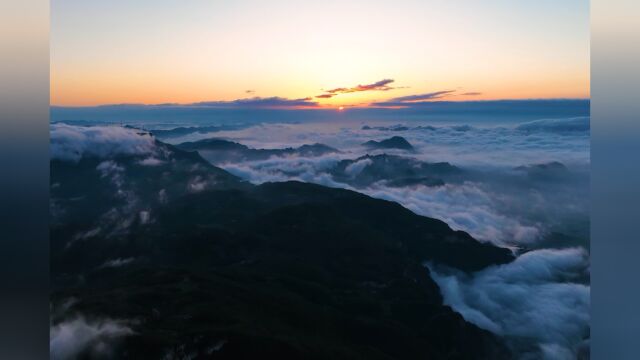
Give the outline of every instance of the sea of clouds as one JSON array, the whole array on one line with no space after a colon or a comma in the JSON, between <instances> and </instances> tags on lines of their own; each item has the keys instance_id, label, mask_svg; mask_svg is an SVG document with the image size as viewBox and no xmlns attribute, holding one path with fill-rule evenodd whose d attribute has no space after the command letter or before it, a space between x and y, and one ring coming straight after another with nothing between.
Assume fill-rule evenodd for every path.
<instances>
[{"instance_id":1,"label":"sea of clouds","mask_svg":"<svg viewBox=\"0 0 640 360\"><path fill-rule=\"evenodd\" d=\"M341 160L357 158L366 154L386 153L412 157L425 162L448 162L465 170L471 175L465 181L447 184L442 187L415 186L400 188L386 186L382 183L376 183L366 188L354 189L375 197L395 201L419 214L442 219L456 229L465 230L481 240L491 241L501 245L530 245L551 231L564 230L571 223L588 223L589 153L589 118L573 118L535 121L508 126L475 127L467 125L375 124L370 123L338 124L262 124L238 130L189 135L167 140L173 144L213 137L231 140L256 148L281 148L313 143L322 143L339 149L342 153L313 157L273 157L267 160L220 164L226 170L256 184L273 181L297 180L335 187L353 188L347 184L335 181L327 172ZM563 164L570 170L558 178L533 179L526 172L513 170L518 167L557 161ZM415 147L414 153L395 150L368 150L360 145L369 140L380 140L393 136L403 136ZM366 164L358 162L350 167L350 171L361 171Z\"/></svg>"},{"instance_id":2,"label":"sea of clouds","mask_svg":"<svg viewBox=\"0 0 640 360\"><path fill-rule=\"evenodd\" d=\"M256 148L282 148L322 142L341 151L317 157L273 157L266 160L219 164L226 170L255 184L273 181L297 180L350 189L378 198L396 201L416 213L444 220L454 229L467 231L478 239L524 252L513 263L489 268L473 274L465 274L431 264L427 264L435 281L439 284L445 301L470 322L506 338L525 358L571 359L588 349L589 315L589 260L588 245L590 141L589 117L563 119L545 119L516 124L482 126L418 123L359 122L347 123L272 123L212 132L196 132L162 140L174 144L214 137L231 140ZM360 189L335 180L329 172L339 161L382 152L411 157L426 162L448 162L466 171L463 179L434 187L419 185L392 188L381 181ZM154 153L154 140L126 128L105 126L85 127L51 124L51 158L77 162L83 155L107 159L118 154L150 155ZM381 140L393 136L403 136L414 146L415 151L385 150L368 150L360 144L370 140ZM555 232L586 238L583 247L545 247L544 238ZM560 161L567 171L549 176L535 176L519 167ZM348 173L356 174L369 164L364 160L350 166ZM52 340L69 331L60 326L52 335ZM80 318L73 323L74 328L90 326ZM105 165L105 173L117 171ZM97 326L105 331L112 328Z\"/></svg>"},{"instance_id":3,"label":"sea of clouds","mask_svg":"<svg viewBox=\"0 0 640 360\"><path fill-rule=\"evenodd\" d=\"M235 141L256 148L281 148L313 143L322 143L339 149L342 153L313 157L273 157L269 160L221 164L223 168L256 184L272 181L298 180L359 191L374 197L394 201L419 214L444 220L453 228L466 231L481 240L516 249L534 249L519 256L513 263L489 268L473 274L465 274L429 264L432 276L439 285L445 301L470 322L506 338L522 359L574 359L588 354L590 293L588 247L590 142L589 117L561 119L544 119L515 124L484 126L437 124L342 123L338 124L265 124L229 131L189 135L169 140L175 143L213 137ZM340 161L383 152L412 157L425 162L448 162L463 169L468 176L461 180L434 187L425 186L389 187L380 181L364 188L356 188L337 181L327 172ZM402 136L414 146L414 152L394 150L368 150L360 145L368 140L381 140L393 136ZM584 238L579 247L556 246L547 249L545 240L553 231ZM526 166L558 162L566 166L566 171L552 174L528 172ZM355 174L368 165L367 159L351 164L349 171Z\"/></svg>"}]
</instances>

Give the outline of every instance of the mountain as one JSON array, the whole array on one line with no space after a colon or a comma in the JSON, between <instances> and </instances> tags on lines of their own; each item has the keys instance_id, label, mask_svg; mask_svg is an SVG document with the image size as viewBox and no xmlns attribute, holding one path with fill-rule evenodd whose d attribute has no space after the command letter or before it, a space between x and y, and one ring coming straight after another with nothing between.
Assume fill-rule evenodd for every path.
<instances>
[{"instance_id":1,"label":"mountain","mask_svg":"<svg viewBox=\"0 0 640 360\"><path fill-rule=\"evenodd\" d=\"M51 248L52 306L66 310L51 317L54 325L72 322L76 313L91 319L119 319L132 330L117 341L108 342L113 358L215 358L226 359L265 358L298 359L506 359L511 355L498 337L469 323L443 303L440 291L422 263L429 261L471 272L514 259L510 251L477 241L465 232L455 231L442 221L420 216L393 202L375 199L356 192L297 182L270 183L254 186L206 162L198 155L157 141L154 155L119 155L106 159L87 157L77 161L51 160L51 195L52 199ZM104 338L81 350L78 358L93 358L95 354L109 354Z\"/></svg>"},{"instance_id":2,"label":"mountain","mask_svg":"<svg viewBox=\"0 0 640 360\"><path fill-rule=\"evenodd\" d=\"M79 222L104 228L108 223L121 222L124 215L130 218L127 222L132 221L143 211L148 211L172 199L188 194L210 189L223 189L246 188L249 184L223 170L213 166L196 152L181 151L174 146L155 140L155 153L136 155L115 155L106 159L93 156L84 156L77 162L56 159L52 159L50 173L52 222Z\"/></svg>"},{"instance_id":3,"label":"mountain","mask_svg":"<svg viewBox=\"0 0 640 360\"><path fill-rule=\"evenodd\" d=\"M336 149L320 143L303 145L297 148L271 149L254 149L238 143L226 140L212 138L214 139L206 139L194 142L185 142L176 146L182 149L200 152L205 158L215 164L230 162L235 162L265 160L271 157L299 156L308 157L314 157L340 152Z\"/></svg>"},{"instance_id":4,"label":"mountain","mask_svg":"<svg viewBox=\"0 0 640 360\"><path fill-rule=\"evenodd\" d=\"M368 130L389 131L405 131L410 130L410 128L406 126L398 124L399 125L387 126L371 126L365 125L361 127L361 130Z\"/></svg>"},{"instance_id":5,"label":"mountain","mask_svg":"<svg viewBox=\"0 0 640 360\"><path fill-rule=\"evenodd\" d=\"M542 181L550 181L566 179L571 174L565 165L561 163L556 161L551 162L543 163L519 166L514 168L515 171L524 173L533 180Z\"/></svg>"},{"instance_id":6,"label":"mountain","mask_svg":"<svg viewBox=\"0 0 640 360\"><path fill-rule=\"evenodd\" d=\"M178 127L170 129L156 129L152 130L153 135L160 139L183 136L195 133L203 134L206 133L222 131L229 130L236 130L242 128L242 126L234 125L216 125L212 126L188 127Z\"/></svg>"},{"instance_id":7,"label":"mountain","mask_svg":"<svg viewBox=\"0 0 640 360\"><path fill-rule=\"evenodd\" d=\"M392 149L409 150L414 150L413 146L404 138L399 136L393 136L393 137L379 141L370 140L362 144L365 147L372 149Z\"/></svg>"},{"instance_id":8,"label":"mountain","mask_svg":"<svg viewBox=\"0 0 640 360\"><path fill-rule=\"evenodd\" d=\"M341 160L330 172L335 180L357 187L365 187L377 182L382 181L388 186L402 187L420 184L428 186L437 186L444 185L443 178L454 177L462 173L460 169L446 162L432 163L423 162L413 158L384 154L378 155L367 155L351 160Z\"/></svg>"}]
</instances>

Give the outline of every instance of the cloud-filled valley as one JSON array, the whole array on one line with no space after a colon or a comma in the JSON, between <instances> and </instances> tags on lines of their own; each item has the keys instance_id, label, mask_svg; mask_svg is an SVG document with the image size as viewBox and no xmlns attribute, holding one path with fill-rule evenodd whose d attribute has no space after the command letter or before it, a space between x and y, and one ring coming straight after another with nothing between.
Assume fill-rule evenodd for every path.
<instances>
[{"instance_id":1,"label":"cloud-filled valley","mask_svg":"<svg viewBox=\"0 0 640 360\"><path fill-rule=\"evenodd\" d=\"M551 126L554 130L520 130L523 125L488 127L480 127L455 125L419 125L407 124L379 126L357 123L350 126L326 124L263 124L243 129L205 134L194 134L167 140L176 143L214 137L236 142L258 149L276 149L313 143L323 143L341 151L317 156L275 156L259 161L226 162L217 160L216 164L237 175L254 183L295 179L335 187L355 188L372 196L395 201L418 213L443 219L455 227L467 231L480 238L501 243L530 244L551 231L560 229L582 235L586 232L574 230L580 222L584 227L588 218L589 151L588 118L546 121L545 124L569 122L573 130L580 123L580 129L567 132L567 126ZM363 159L361 162L352 164L348 171L357 171L368 165L362 156L383 154L416 160L414 164L447 162L464 170L464 174L449 177L444 186L435 187L417 183L404 187L389 186L385 181L370 182L365 186L357 186L347 178L338 179L332 171L341 161ZM395 149L374 150L361 146L364 142L374 139L384 139L399 135L406 138L416 150L411 152ZM559 162L566 171L556 171L535 165ZM206 159L209 153L202 149L201 153Z\"/></svg>"},{"instance_id":2,"label":"cloud-filled valley","mask_svg":"<svg viewBox=\"0 0 640 360\"><path fill-rule=\"evenodd\" d=\"M200 124L189 124L177 132L161 126L163 142L191 151L196 151L209 162L252 184L294 180L357 191L375 198L396 202L417 214L442 220L455 230L463 230L480 240L512 249L518 256L513 262L470 273L431 263L426 264L445 301L468 321L505 338L521 358L571 359L588 350L589 310L589 117L572 117L497 124L457 124L421 121L401 122L373 121L288 123L284 122L247 124L235 127L204 127ZM94 175L121 195L119 201L101 221L102 227L85 229L84 236L91 238L117 223L125 227L142 226L157 220L151 208L177 197L176 189L160 187L146 194L135 193L127 186L134 167L161 174L181 161L152 136L135 129L116 126L75 126L58 123L51 125L51 158L55 161L84 164L87 158L95 158ZM182 180L182 192L195 194L220 185L222 180L196 172ZM92 327L97 336L112 328L126 335L128 328L90 324L80 318L56 327L56 335L72 326ZM374 148L362 145L370 141L383 141L395 137L405 139L412 148ZM102 269L116 269L139 261L132 255L100 262ZM64 215L65 200L53 198L52 208ZM153 123L145 126L153 133ZM206 139L220 139L215 142L206 143Z\"/></svg>"},{"instance_id":3,"label":"cloud-filled valley","mask_svg":"<svg viewBox=\"0 0 640 360\"><path fill-rule=\"evenodd\" d=\"M584 249L570 248L559 250L537 250L521 255L513 263L488 268L471 276L429 266L432 275L440 288L446 303L461 313L465 318L483 328L511 339L513 346L518 347L524 358L563 359L572 359L583 356L588 347L589 332L590 290L588 285L584 283L589 267L588 255Z\"/></svg>"},{"instance_id":4,"label":"cloud-filled valley","mask_svg":"<svg viewBox=\"0 0 640 360\"><path fill-rule=\"evenodd\" d=\"M432 271L446 301L467 319L481 327L507 337L522 358L571 359L588 352L589 298L588 272L588 256L589 196L589 118L584 118L540 120L499 126L387 124L360 123L337 127L301 124L283 124L263 125L209 135L261 148L272 148L318 142L340 149L341 153L326 154L313 157L290 156L272 157L267 160L220 164L223 168L254 183L294 179L335 187L354 189L374 197L394 201L419 214L443 220L456 229L465 230L480 239L516 249L538 249L520 256L516 262L472 275ZM373 163L368 156L383 153L416 160L416 164L446 161L462 169L462 174L446 177L443 185L433 186L418 183L397 187L383 179L365 184L350 181ZM416 150L411 152L395 149L373 150L361 146L365 141L387 139L393 136L403 136ZM347 160L352 162L344 170L345 177L336 177L334 169ZM568 241L553 240L564 236Z\"/></svg>"}]
</instances>

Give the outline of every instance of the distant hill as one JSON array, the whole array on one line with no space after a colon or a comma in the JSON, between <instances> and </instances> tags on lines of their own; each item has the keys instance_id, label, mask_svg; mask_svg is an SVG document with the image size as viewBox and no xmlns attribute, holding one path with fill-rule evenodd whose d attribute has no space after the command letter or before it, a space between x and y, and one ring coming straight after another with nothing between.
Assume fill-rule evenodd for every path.
<instances>
[{"instance_id":1,"label":"distant hill","mask_svg":"<svg viewBox=\"0 0 640 360\"><path fill-rule=\"evenodd\" d=\"M370 140L362 144L365 147L372 149L391 149L410 150L414 149L412 145L404 138L399 136L393 136L393 137L379 141Z\"/></svg>"},{"instance_id":2,"label":"distant hill","mask_svg":"<svg viewBox=\"0 0 640 360\"><path fill-rule=\"evenodd\" d=\"M212 126L188 127L180 127L169 129L159 129L151 130L154 135L160 139L164 139L169 138L183 136L195 133L199 133L201 134L221 131L230 130L236 130L243 127L240 126L230 125L225 126L223 125L216 125Z\"/></svg>"},{"instance_id":3,"label":"distant hill","mask_svg":"<svg viewBox=\"0 0 640 360\"><path fill-rule=\"evenodd\" d=\"M367 186L379 181L384 181L386 185L400 187L420 184L430 186L437 186L445 184L443 178L455 176L462 173L462 170L446 162L432 163L422 162L413 158L384 154L378 155L366 155L353 160L341 160L330 172L335 180L358 187Z\"/></svg>"},{"instance_id":4,"label":"distant hill","mask_svg":"<svg viewBox=\"0 0 640 360\"><path fill-rule=\"evenodd\" d=\"M560 180L572 175L565 165L561 163L556 161L551 162L543 163L519 166L513 169L518 172L524 173L530 178L539 181L549 181Z\"/></svg>"},{"instance_id":5,"label":"distant hill","mask_svg":"<svg viewBox=\"0 0 640 360\"><path fill-rule=\"evenodd\" d=\"M179 148L194 151L198 151L208 160L215 164L227 162L235 162L265 160L271 157L299 156L308 157L315 157L333 153L340 153L337 149L320 143L303 145L296 148L272 149L254 149L238 143L222 139L217 139L206 139L194 142L187 142L177 145Z\"/></svg>"}]
</instances>

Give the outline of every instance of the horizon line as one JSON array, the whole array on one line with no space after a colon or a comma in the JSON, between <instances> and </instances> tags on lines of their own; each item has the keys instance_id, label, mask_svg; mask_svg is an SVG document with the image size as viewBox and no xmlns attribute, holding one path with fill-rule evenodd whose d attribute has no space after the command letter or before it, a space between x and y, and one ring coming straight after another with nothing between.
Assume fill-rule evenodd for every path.
<instances>
[{"instance_id":1,"label":"horizon line","mask_svg":"<svg viewBox=\"0 0 640 360\"><path fill-rule=\"evenodd\" d=\"M345 109L382 109L407 108L413 105L469 103L514 102L541 101L590 101L592 97L580 97L570 98L566 97L550 98L506 98L471 100L440 100L424 101L406 102L402 104L390 105L383 105L384 101L374 102L367 104L345 105L330 105L315 103L311 103L308 105L268 105L260 106L238 103L238 101L251 100L277 99L289 100L285 98L273 97L255 97L253 98L244 98L232 100L212 100L183 103L173 103L169 102L159 103L105 103L89 105L71 105L49 104L49 108L69 108L80 109L85 108L118 107L178 107L239 109L244 108L286 110L333 110L341 108Z\"/></svg>"}]
</instances>

